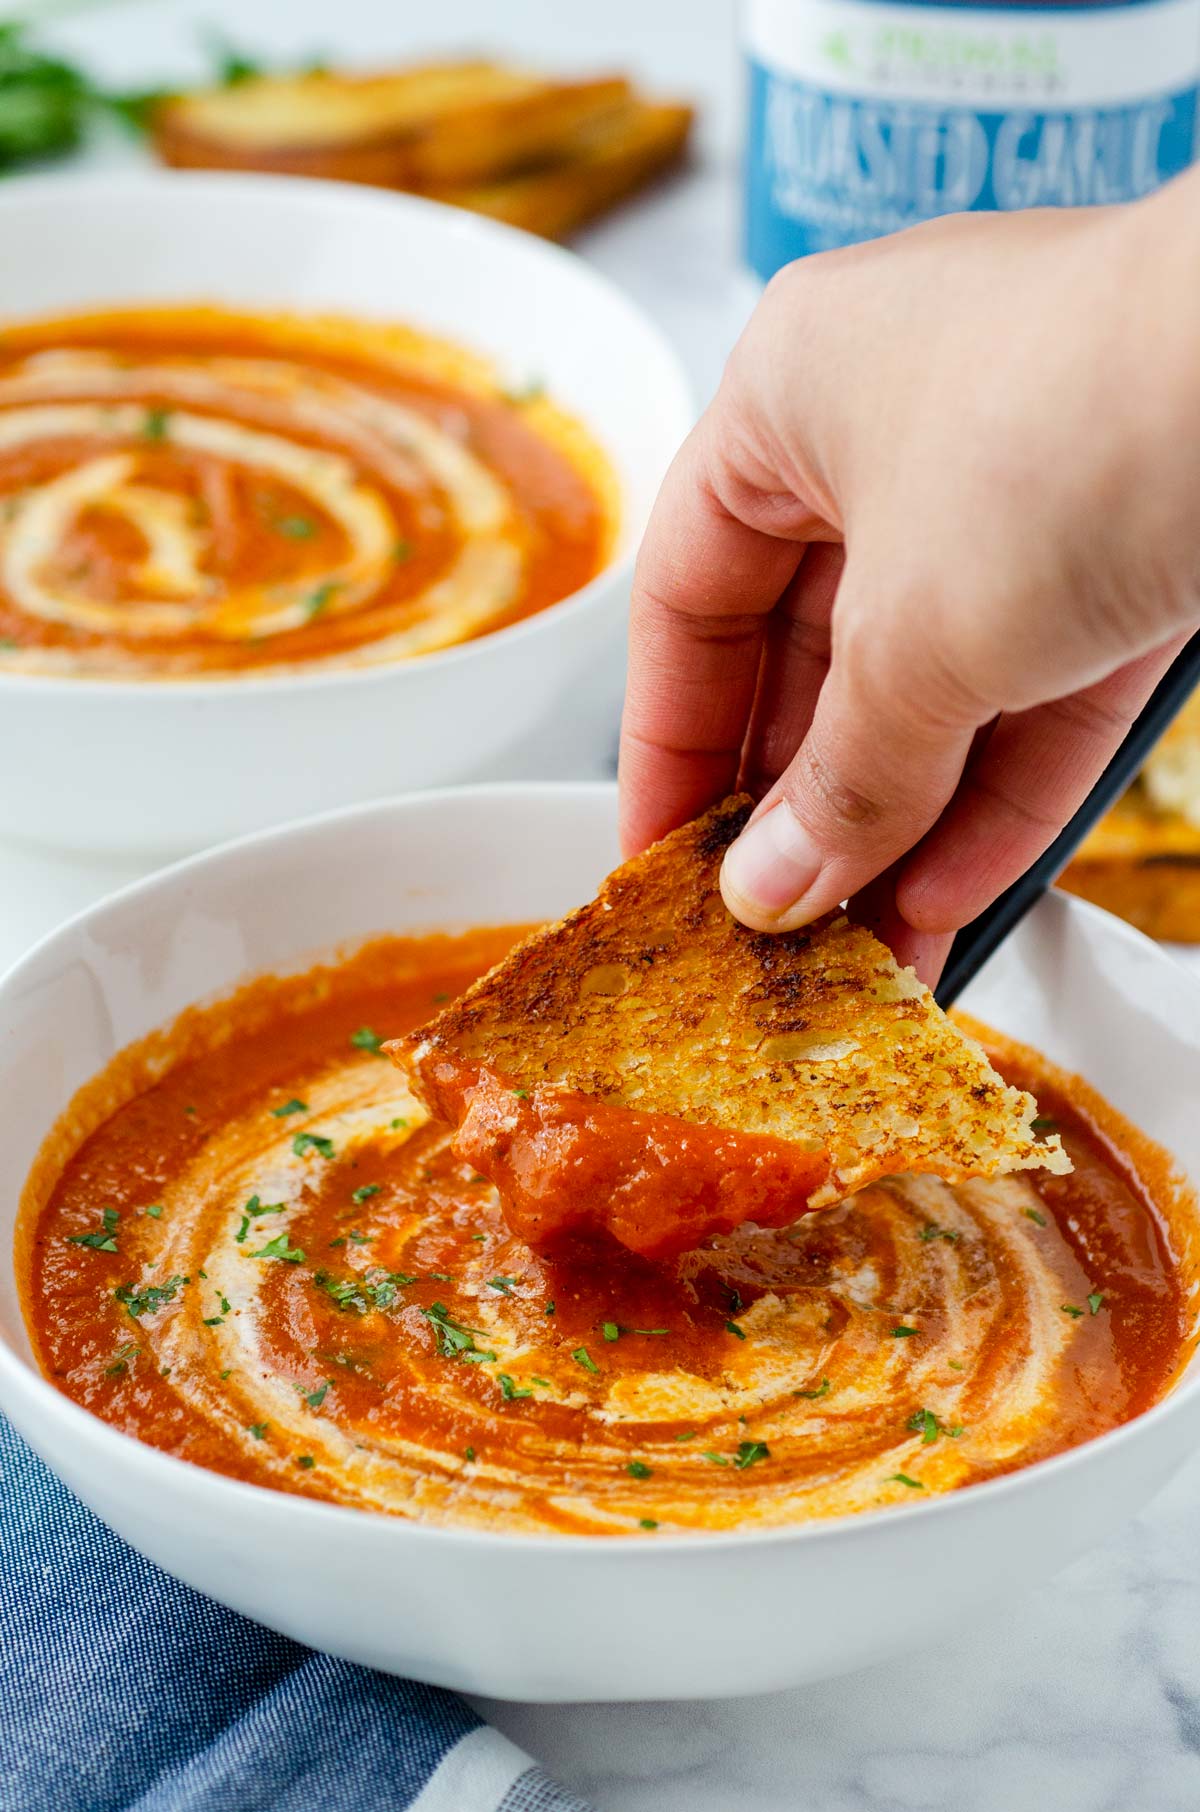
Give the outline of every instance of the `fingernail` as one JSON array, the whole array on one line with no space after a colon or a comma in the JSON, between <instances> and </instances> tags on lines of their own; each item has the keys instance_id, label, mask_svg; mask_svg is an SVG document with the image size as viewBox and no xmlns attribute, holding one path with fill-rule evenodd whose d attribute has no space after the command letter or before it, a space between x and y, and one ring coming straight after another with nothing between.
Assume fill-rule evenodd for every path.
<instances>
[{"instance_id":1,"label":"fingernail","mask_svg":"<svg viewBox=\"0 0 1200 1812\"><path fill-rule=\"evenodd\" d=\"M765 930L795 905L811 888L822 868L822 855L811 836L782 800L748 826L726 853L720 877L724 899L739 918L746 918Z\"/></svg>"}]
</instances>

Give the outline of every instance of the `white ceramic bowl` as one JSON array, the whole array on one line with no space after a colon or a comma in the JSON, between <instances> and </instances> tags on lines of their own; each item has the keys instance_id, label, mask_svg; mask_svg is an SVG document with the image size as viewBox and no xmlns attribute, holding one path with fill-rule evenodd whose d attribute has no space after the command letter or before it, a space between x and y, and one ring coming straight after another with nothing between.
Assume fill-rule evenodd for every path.
<instances>
[{"instance_id":1,"label":"white ceramic bowl","mask_svg":"<svg viewBox=\"0 0 1200 1812\"><path fill-rule=\"evenodd\" d=\"M510 628L421 659L378 668L180 682L0 677L0 832L85 850L183 851L312 811L474 774L540 718L565 685L619 633L636 546L659 481L693 414L682 368L659 332L620 292L571 253L525 234L436 203L354 187L271 177L172 173L17 180L0 192L4 314L18 316L126 303L207 300L238 306L338 312L416 324L489 355L517 386L536 378L595 434L615 466L622 494L621 534L606 569L572 597Z\"/></svg>"},{"instance_id":2,"label":"white ceramic bowl","mask_svg":"<svg viewBox=\"0 0 1200 1812\"><path fill-rule=\"evenodd\" d=\"M1152 1411L1096 1441L997 1481L925 1503L792 1530L632 1541L499 1535L429 1528L243 1484L176 1460L120 1434L61 1395L33 1369L8 1259L0 1269L0 1406L60 1476L135 1547L197 1588L286 1634L366 1664L489 1695L548 1701L732 1695L785 1687L890 1657L1045 1577L1134 1513L1193 1449L1200 1432L1200 1365ZM0 1219L9 1230L18 1192L41 1138L73 1092L125 1044L250 972L292 968L315 952L366 933L554 916L588 895L616 856L614 795L607 787L532 785L403 798L283 829L192 860L120 894L57 931L0 982ZM1055 895L1024 923L970 994L968 1007L1086 1076L1200 1177L1200 984L1139 935L1097 910Z\"/></svg>"}]
</instances>

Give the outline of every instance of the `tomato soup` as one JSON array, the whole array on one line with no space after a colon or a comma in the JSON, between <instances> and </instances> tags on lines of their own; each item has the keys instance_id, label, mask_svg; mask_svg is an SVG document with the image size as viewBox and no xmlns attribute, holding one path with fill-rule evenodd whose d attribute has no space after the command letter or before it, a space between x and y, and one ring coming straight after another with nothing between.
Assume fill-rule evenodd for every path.
<instances>
[{"instance_id":1,"label":"tomato soup","mask_svg":"<svg viewBox=\"0 0 1200 1812\"><path fill-rule=\"evenodd\" d=\"M0 332L0 671L136 678L196 677L399 660L460 643L525 618L574 592L596 574L609 554L615 523L614 480L600 449L537 389L507 394L490 368L461 349L412 330L348 321L242 314L200 307L130 310L11 326Z\"/></svg>"},{"instance_id":2,"label":"tomato soup","mask_svg":"<svg viewBox=\"0 0 1200 1812\"><path fill-rule=\"evenodd\" d=\"M786 1228L744 1227L667 1263L650 1264L614 1244L539 1256L508 1232L493 1188L452 1150L449 1129L428 1118L379 1047L425 1019L510 947L518 931L505 927L456 938L384 939L297 977L261 979L125 1053L80 1094L46 1145L26 1191L18 1251L28 1322L41 1367L60 1390L109 1423L176 1456L261 1485L431 1522L520 1531L628 1535L773 1527L921 1500L988 1480L1099 1435L1154 1404L1191 1350L1195 1217L1166 1159L1091 1094L1026 1051L989 1038L991 1056L1008 1079L1034 1089L1075 1162L1070 1176L1037 1172L952 1187L932 1177L890 1178Z\"/></svg>"}]
</instances>

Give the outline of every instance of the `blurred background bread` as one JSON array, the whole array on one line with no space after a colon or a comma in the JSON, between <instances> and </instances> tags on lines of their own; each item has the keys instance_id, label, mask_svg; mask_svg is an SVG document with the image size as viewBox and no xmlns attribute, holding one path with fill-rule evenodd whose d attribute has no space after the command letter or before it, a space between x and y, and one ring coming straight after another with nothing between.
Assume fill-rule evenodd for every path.
<instances>
[{"instance_id":1,"label":"blurred background bread","mask_svg":"<svg viewBox=\"0 0 1200 1812\"><path fill-rule=\"evenodd\" d=\"M561 237L639 189L684 155L694 115L688 105L647 100L620 73L563 82L532 71L483 60L423 64L371 75L328 72L257 76L163 98L149 112L150 141L161 160L175 167L257 170L357 182L427 194L550 237Z\"/></svg>"}]
</instances>

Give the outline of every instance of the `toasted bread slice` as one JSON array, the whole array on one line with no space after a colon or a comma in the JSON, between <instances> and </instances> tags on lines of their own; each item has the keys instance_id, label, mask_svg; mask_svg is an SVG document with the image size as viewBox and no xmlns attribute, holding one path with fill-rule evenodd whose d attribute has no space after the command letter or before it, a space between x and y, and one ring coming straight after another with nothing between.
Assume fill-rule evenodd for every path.
<instances>
[{"instance_id":1,"label":"toasted bread slice","mask_svg":"<svg viewBox=\"0 0 1200 1812\"><path fill-rule=\"evenodd\" d=\"M1155 939L1183 943L1200 943L1200 827L1178 812L1157 810L1150 800L1147 786L1141 781L1096 825L1058 882L1063 889L1109 910Z\"/></svg>"},{"instance_id":2,"label":"toasted bread slice","mask_svg":"<svg viewBox=\"0 0 1200 1812\"><path fill-rule=\"evenodd\" d=\"M732 919L718 892L720 860L750 814L748 799L730 799L612 873L592 902L527 940L429 1024L389 1048L434 1113L458 1126L457 1147L499 1186L513 1229L536 1245L604 1227L636 1251L660 1257L749 1219L781 1225L889 1173L918 1170L954 1180L1027 1168L1070 1169L1058 1138L1035 1138L1033 1098L1004 1084L980 1048L945 1017L929 993L869 932L834 912L804 931L773 937L751 932Z\"/></svg>"},{"instance_id":3,"label":"toasted bread slice","mask_svg":"<svg viewBox=\"0 0 1200 1812\"><path fill-rule=\"evenodd\" d=\"M694 113L687 105L634 99L602 118L579 125L559 160L489 184L443 185L429 191L439 198L550 238L564 237L635 192L682 159L686 151Z\"/></svg>"},{"instance_id":4,"label":"toasted bread slice","mask_svg":"<svg viewBox=\"0 0 1200 1812\"><path fill-rule=\"evenodd\" d=\"M532 72L481 61L425 65L390 73L365 76L328 73L262 78L172 97L155 108L150 128L158 156L174 166L256 169L415 189L450 183L485 182L560 153L583 127L621 109L629 98L629 83L621 75L558 83Z\"/></svg>"}]
</instances>

